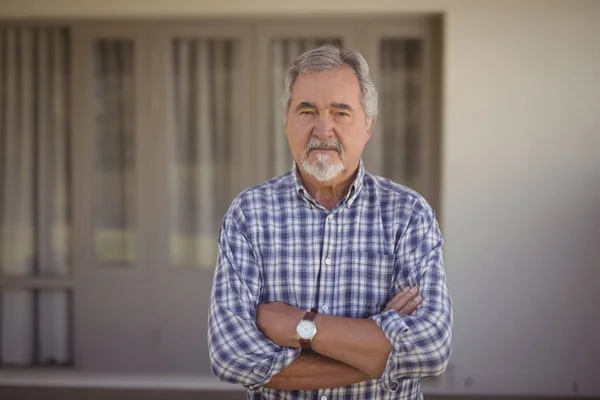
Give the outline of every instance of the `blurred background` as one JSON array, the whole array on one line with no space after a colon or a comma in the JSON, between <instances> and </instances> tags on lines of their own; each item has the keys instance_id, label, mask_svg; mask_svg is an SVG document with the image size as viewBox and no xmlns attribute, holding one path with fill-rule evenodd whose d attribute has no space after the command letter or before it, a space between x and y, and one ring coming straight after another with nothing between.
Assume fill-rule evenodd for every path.
<instances>
[{"instance_id":1,"label":"blurred background","mask_svg":"<svg viewBox=\"0 0 600 400\"><path fill-rule=\"evenodd\" d=\"M591 0L305 1L300 4L265 0L245 1L5 0L0 2L0 394L1 399L133 399L246 398L241 388L221 383L211 376L206 344L207 310L216 256L216 238L224 212L239 191L291 169L292 160L282 126L280 98L286 66L300 53L326 42L360 50L369 63L380 94L380 114L363 158L368 170L404 184L422 193L436 210L446 240L445 261L455 314L453 357L444 376L425 381L426 398L491 398L600 397L600 154L600 2Z\"/></svg>"}]
</instances>

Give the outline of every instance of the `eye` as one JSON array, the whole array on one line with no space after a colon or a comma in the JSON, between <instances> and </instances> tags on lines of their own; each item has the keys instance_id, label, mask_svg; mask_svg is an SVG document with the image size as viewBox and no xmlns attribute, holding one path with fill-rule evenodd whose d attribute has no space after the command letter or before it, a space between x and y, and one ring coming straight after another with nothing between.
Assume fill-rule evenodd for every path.
<instances>
[{"instance_id":1,"label":"eye","mask_svg":"<svg viewBox=\"0 0 600 400\"><path fill-rule=\"evenodd\" d=\"M300 115L312 115L315 113L311 110L304 110L300 112Z\"/></svg>"},{"instance_id":2,"label":"eye","mask_svg":"<svg viewBox=\"0 0 600 400\"><path fill-rule=\"evenodd\" d=\"M336 113L338 116L345 117L349 117L349 114L345 112L341 111Z\"/></svg>"}]
</instances>

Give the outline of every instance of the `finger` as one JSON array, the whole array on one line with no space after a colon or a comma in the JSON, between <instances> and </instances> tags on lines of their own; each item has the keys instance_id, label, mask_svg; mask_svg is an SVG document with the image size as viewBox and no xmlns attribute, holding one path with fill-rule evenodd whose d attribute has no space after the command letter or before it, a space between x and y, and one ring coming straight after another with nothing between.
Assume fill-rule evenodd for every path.
<instances>
[{"instance_id":1,"label":"finger","mask_svg":"<svg viewBox=\"0 0 600 400\"><path fill-rule=\"evenodd\" d=\"M400 300L403 295L408 292L410 288L408 287L406 287L399 292L391 299L389 300L384 309L385 310L391 309L391 307L390 306Z\"/></svg>"},{"instance_id":2,"label":"finger","mask_svg":"<svg viewBox=\"0 0 600 400\"><path fill-rule=\"evenodd\" d=\"M399 312L399 314L404 315L412 315L416 310L418 306L422 303L423 298L420 294L413 299L408 302Z\"/></svg>"},{"instance_id":3,"label":"finger","mask_svg":"<svg viewBox=\"0 0 600 400\"><path fill-rule=\"evenodd\" d=\"M418 293L418 287L411 287L410 290L404 293L395 301L390 303L389 306L390 309L394 309L397 311L399 311L409 303L409 301L413 299Z\"/></svg>"},{"instance_id":4,"label":"finger","mask_svg":"<svg viewBox=\"0 0 600 400\"><path fill-rule=\"evenodd\" d=\"M394 310L399 311L408 304L409 301L413 299L416 295L418 289L412 288L410 290L403 293L394 301L389 304L390 309Z\"/></svg>"},{"instance_id":5,"label":"finger","mask_svg":"<svg viewBox=\"0 0 600 400\"><path fill-rule=\"evenodd\" d=\"M386 305L385 310L392 309L396 309L394 310L398 311L397 305L400 304L404 305L405 302L404 297L408 295L410 288L411 287L407 287L403 289L392 298Z\"/></svg>"}]
</instances>

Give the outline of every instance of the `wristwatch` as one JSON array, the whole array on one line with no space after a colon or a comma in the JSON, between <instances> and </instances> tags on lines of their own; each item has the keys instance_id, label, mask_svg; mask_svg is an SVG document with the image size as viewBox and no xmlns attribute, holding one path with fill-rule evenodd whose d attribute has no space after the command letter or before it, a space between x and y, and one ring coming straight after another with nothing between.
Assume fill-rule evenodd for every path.
<instances>
[{"instance_id":1,"label":"wristwatch","mask_svg":"<svg viewBox=\"0 0 600 400\"><path fill-rule=\"evenodd\" d=\"M302 349L311 349L311 342L317 331L314 319L317 313L318 312L316 308L312 308L309 312L306 313L302 320L298 324L296 329L297 333L300 338L300 345Z\"/></svg>"}]
</instances>

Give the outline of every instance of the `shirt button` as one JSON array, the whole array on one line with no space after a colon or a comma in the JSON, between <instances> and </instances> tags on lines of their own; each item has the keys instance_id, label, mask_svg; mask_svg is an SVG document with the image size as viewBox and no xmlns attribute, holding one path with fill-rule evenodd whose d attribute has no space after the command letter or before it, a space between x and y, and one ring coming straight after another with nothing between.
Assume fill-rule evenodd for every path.
<instances>
[{"instance_id":1,"label":"shirt button","mask_svg":"<svg viewBox=\"0 0 600 400\"><path fill-rule=\"evenodd\" d=\"M322 395L321 400L327 400L327 396L323 396Z\"/></svg>"},{"instance_id":2,"label":"shirt button","mask_svg":"<svg viewBox=\"0 0 600 400\"><path fill-rule=\"evenodd\" d=\"M331 221L332 219L333 221L333 215L331 214L327 216L327 220Z\"/></svg>"},{"instance_id":3,"label":"shirt button","mask_svg":"<svg viewBox=\"0 0 600 400\"><path fill-rule=\"evenodd\" d=\"M321 307L323 311L327 311L328 309L328 305L324 304L326 305L324 305Z\"/></svg>"},{"instance_id":4,"label":"shirt button","mask_svg":"<svg viewBox=\"0 0 600 400\"><path fill-rule=\"evenodd\" d=\"M328 256L325 261L326 264L329 265L331 264L331 260Z\"/></svg>"}]
</instances>

